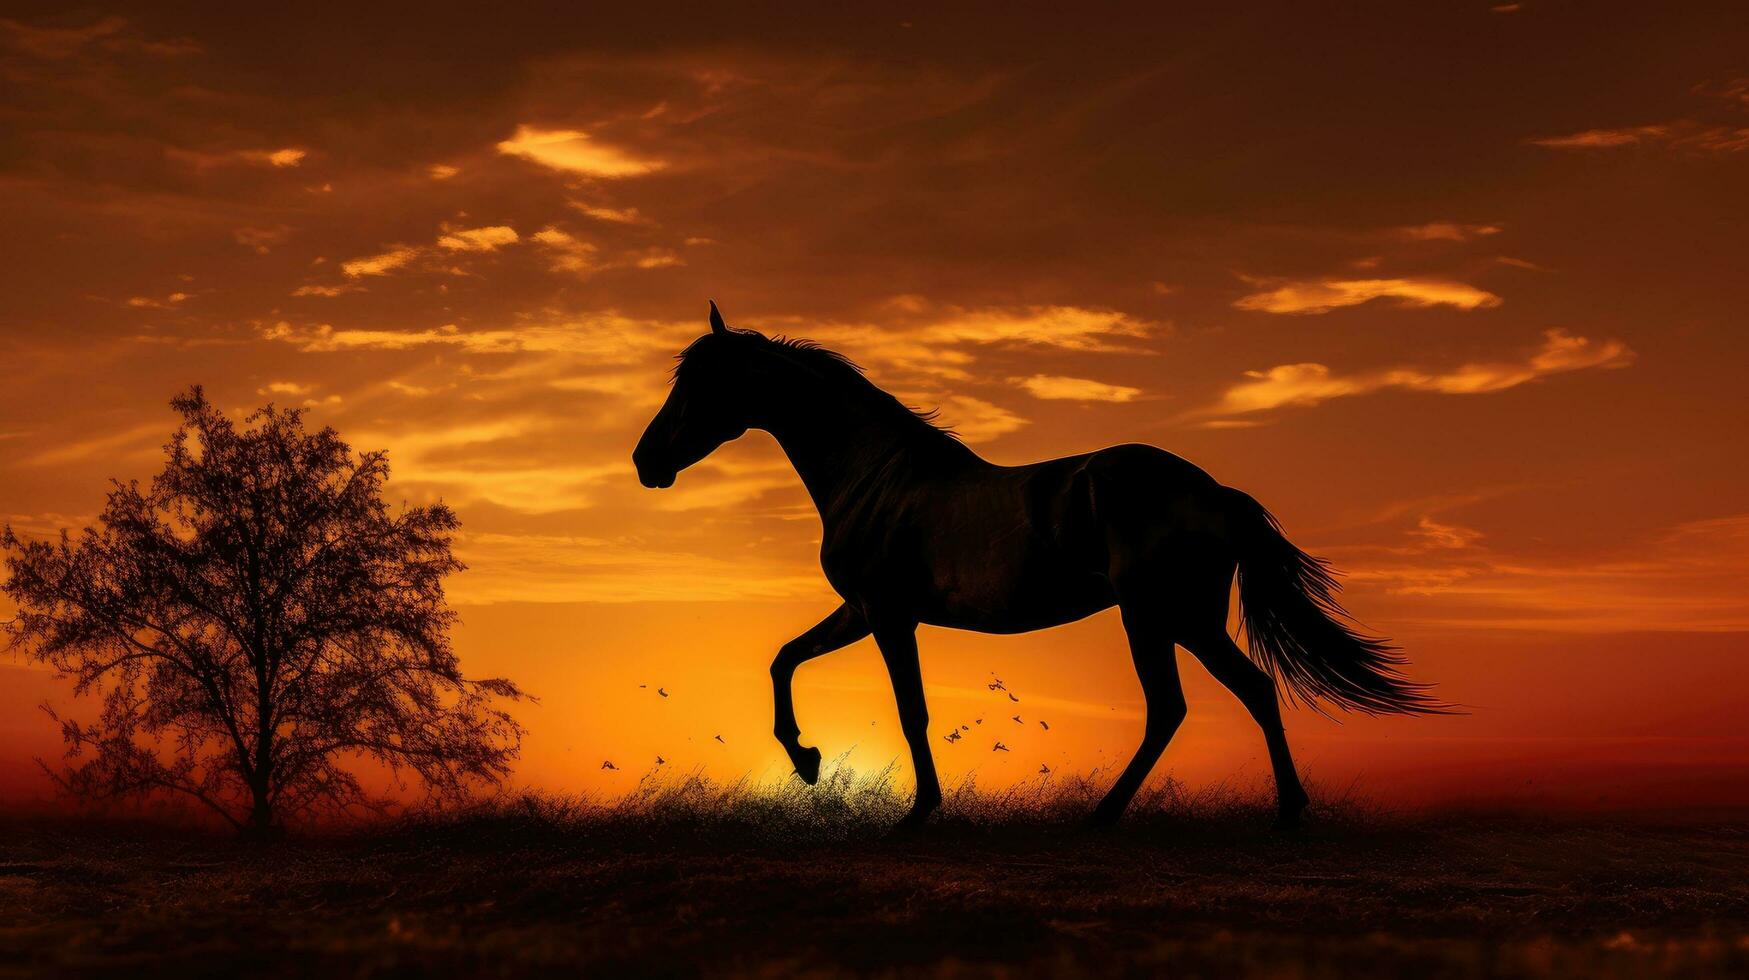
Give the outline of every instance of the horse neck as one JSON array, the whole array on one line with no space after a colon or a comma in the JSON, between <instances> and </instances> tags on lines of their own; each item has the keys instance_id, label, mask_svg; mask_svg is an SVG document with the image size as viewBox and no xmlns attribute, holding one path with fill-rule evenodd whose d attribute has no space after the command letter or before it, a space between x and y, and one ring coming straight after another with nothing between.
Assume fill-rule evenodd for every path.
<instances>
[{"instance_id":1,"label":"horse neck","mask_svg":"<svg viewBox=\"0 0 1749 980\"><path fill-rule=\"evenodd\" d=\"M823 520L829 520L858 498L857 492L876 472L915 451L915 437L895 424L893 419L852 397L834 396L822 392L788 400L780 416L761 426L774 436L798 473Z\"/></svg>"}]
</instances>

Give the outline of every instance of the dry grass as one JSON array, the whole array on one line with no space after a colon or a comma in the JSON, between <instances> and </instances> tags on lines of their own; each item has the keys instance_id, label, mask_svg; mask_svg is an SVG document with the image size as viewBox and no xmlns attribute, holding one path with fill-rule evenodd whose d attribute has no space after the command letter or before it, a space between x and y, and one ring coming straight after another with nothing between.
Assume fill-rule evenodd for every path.
<instances>
[{"instance_id":1,"label":"dry grass","mask_svg":"<svg viewBox=\"0 0 1749 980\"><path fill-rule=\"evenodd\" d=\"M397 976L519 975L562 971L599 975L842 975L1061 976L1170 972L1180 976L1742 976L1749 967L1749 825L1740 820L1676 823L1535 820L1505 816L1391 814L1349 798L1320 800L1307 831L1286 837L1267 832L1272 807L1264 795L1224 787L1190 794L1168 782L1152 790L1118 831L1096 835L1078 826L1105 783L1097 778L1052 779L993 793L957 787L938 822L916 836L886 833L906 803L887 772L863 778L839 769L816 786L649 779L623 800L508 797L458 812L415 814L389 824L316 833L264 848L160 826L89 821L0 825L0 973Z\"/></svg>"}]
</instances>

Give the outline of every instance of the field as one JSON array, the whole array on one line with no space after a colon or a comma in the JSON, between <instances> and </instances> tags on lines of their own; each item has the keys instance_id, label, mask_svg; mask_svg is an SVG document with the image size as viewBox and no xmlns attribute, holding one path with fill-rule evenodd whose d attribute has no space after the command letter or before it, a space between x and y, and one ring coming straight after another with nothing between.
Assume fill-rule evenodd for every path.
<instances>
[{"instance_id":1,"label":"field","mask_svg":"<svg viewBox=\"0 0 1749 980\"><path fill-rule=\"evenodd\" d=\"M913 836L884 833L903 805L884 779L835 774L820 787L653 783L623 802L512 798L459 813L408 816L383 825L334 830L261 845L135 821L16 819L0 825L0 974L234 976L784 975L1095 976L1168 973L1180 977L1749 976L1749 822L1737 817L1597 820L1466 814L1390 814L1352 800L1321 799L1306 830L1288 837L1268 831L1268 806L1242 792L1183 793L1170 783L1151 791L1119 830L1096 834L1077 826L1096 788L1076 779L991 794L962 788L938 823Z\"/></svg>"}]
</instances>

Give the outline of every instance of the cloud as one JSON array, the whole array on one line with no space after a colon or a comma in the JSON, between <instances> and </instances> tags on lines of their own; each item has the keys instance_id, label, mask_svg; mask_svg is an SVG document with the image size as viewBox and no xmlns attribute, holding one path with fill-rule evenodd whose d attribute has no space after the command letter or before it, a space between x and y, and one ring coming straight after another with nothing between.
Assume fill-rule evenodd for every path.
<instances>
[{"instance_id":1,"label":"cloud","mask_svg":"<svg viewBox=\"0 0 1749 980\"><path fill-rule=\"evenodd\" d=\"M641 175L665 167L663 161L637 158L613 146L595 142L584 132L573 130L545 130L527 125L520 125L512 138L498 143L497 150L502 154L523 158L552 169L604 178L619 178Z\"/></svg>"},{"instance_id":2,"label":"cloud","mask_svg":"<svg viewBox=\"0 0 1749 980\"><path fill-rule=\"evenodd\" d=\"M117 36L127 25L126 18L111 15L100 19L82 28L50 28L36 27L11 19L0 19L0 35L9 46L40 58L56 60L72 56L92 42Z\"/></svg>"},{"instance_id":3,"label":"cloud","mask_svg":"<svg viewBox=\"0 0 1749 980\"><path fill-rule=\"evenodd\" d=\"M1440 373L1406 367L1351 374L1337 374L1321 363L1284 364L1266 370L1245 372L1248 379L1230 388L1209 413L1223 415L1254 413L1291 405L1308 406L1332 399L1392 389L1450 394L1474 394L1504 390L1549 375L1585 369L1626 367L1635 355L1621 340L1595 341L1556 329L1547 331L1542 348L1522 362L1475 362Z\"/></svg>"},{"instance_id":4,"label":"cloud","mask_svg":"<svg viewBox=\"0 0 1749 980\"><path fill-rule=\"evenodd\" d=\"M1028 420L992 403L970 396L954 394L947 397L940 407L940 420L968 443L985 442L1018 430L1029 424Z\"/></svg>"},{"instance_id":5,"label":"cloud","mask_svg":"<svg viewBox=\"0 0 1749 980\"><path fill-rule=\"evenodd\" d=\"M1642 126L1607 129L1591 129L1567 135L1534 139L1528 141L1534 145L1554 149L1574 149L1579 150L1620 147L1662 140L1670 136L1671 128L1665 125L1646 125Z\"/></svg>"},{"instance_id":6,"label":"cloud","mask_svg":"<svg viewBox=\"0 0 1749 980\"><path fill-rule=\"evenodd\" d=\"M357 258L343 262L341 266L342 271L346 276L355 278L363 276L381 276L406 265L422 254L416 247L397 245L384 252L374 255Z\"/></svg>"},{"instance_id":7,"label":"cloud","mask_svg":"<svg viewBox=\"0 0 1749 980\"><path fill-rule=\"evenodd\" d=\"M714 557L674 550L658 550L642 539L613 539L578 535L478 533L465 530L456 536L456 553L469 567L457 577L451 592L458 603L525 602L584 602L711 601L819 597L824 589L817 569L750 552L731 558Z\"/></svg>"},{"instance_id":8,"label":"cloud","mask_svg":"<svg viewBox=\"0 0 1749 980\"><path fill-rule=\"evenodd\" d=\"M22 460L26 466L56 466L96 459L112 464L124 460L137 460L152 457L167 440L171 427L165 424L147 423L117 432L111 432L85 439L69 441L57 447L37 453Z\"/></svg>"},{"instance_id":9,"label":"cloud","mask_svg":"<svg viewBox=\"0 0 1749 980\"><path fill-rule=\"evenodd\" d=\"M510 226L496 225L469 229L459 229L450 231L438 239L438 245L444 248L457 251L493 251L503 245L513 244L519 241L518 233Z\"/></svg>"},{"instance_id":10,"label":"cloud","mask_svg":"<svg viewBox=\"0 0 1749 980\"><path fill-rule=\"evenodd\" d=\"M356 291L360 287L338 286L330 286L315 284L305 284L292 291L291 295L295 297L313 296L330 297L338 296L344 293Z\"/></svg>"},{"instance_id":11,"label":"cloud","mask_svg":"<svg viewBox=\"0 0 1749 980\"><path fill-rule=\"evenodd\" d=\"M112 52L136 52L158 57L173 57L197 53L202 50L198 44L185 38L154 39L124 34L128 22L125 18L112 15L99 19L84 27L74 28L35 27L12 19L0 18L0 44L44 60L63 60L82 54L87 47L99 47Z\"/></svg>"},{"instance_id":12,"label":"cloud","mask_svg":"<svg viewBox=\"0 0 1749 980\"><path fill-rule=\"evenodd\" d=\"M233 231L233 238L237 243L254 251L258 254L268 254L273 247L285 241L293 230L288 225L276 225L269 227L243 227Z\"/></svg>"},{"instance_id":13,"label":"cloud","mask_svg":"<svg viewBox=\"0 0 1749 980\"><path fill-rule=\"evenodd\" d=\"M1557 150L1590 151L1659 144L1675 148L1721 153L1732 153L1749 149L1749 127L1733 125L1704 124L1691 120L1679 120L1670 123L1611 129L1592 129L1568 135L1528 140L1531 144Z\"/></svg>"},{"instance_id":14,"label":"cloud","mask_svg":"<svg viewBox=\"0 0 1749 980\"><path fill-rule=\"evenodd\" d=\"M306 396L314 392L316 385L285 381L273 381L257 389L257 393L263 395L281 394L295 396Z\"/></svg>"},{"instance_id":15,"label":"cloud","mask_svg":"<svg viewBox=\"0 0 1749 980\"><path fill-rule=\"evenodd\" d=\"M1326 280L1284 282L1272 289L1247 295L1235 301L1233 305L1243 310L1281 314L1322 314L1338 308L1358 305L1377 299L1389 299L1406 308L1428 308L1444 305L1466 311L1497 306L1501 303L1500 297L1467 284L1429 279L1394 278L1390 279Z\"/></svg>"},{"instance_id":16,"label":"cloud","mask_svg":"<svg viewBox=\"0 0 1749 980\"><path fill-rule=\"evenodd\" d=\"M1064 306L1047 306L1017 309L952 310L917 331L920 339L930 343L963 343L1041 346L1080 352L1134 352L1137 348L1130 341L1149 335L1151 324L1116 311Z\"/></svg>"},{"instance_id":17,"label":"cloud","mask_svg":"<svg viewBox=\"0 0 1749 980\"><path fill-rule=\"evenodd\" d=\"M162 300L144 296L134 296L127 299L125 303L128 307L136 308L166 310L170 309L188 299L190 295L184 292L174 292L165 296Z\"/></svg>"},{"instance_id":18,"label":"cloud","mask_svg":"<svg viewBox=\"0 0 1749 980\"><path fill-rule=\"evenodd\" d=\"M1028 377L1010 379L1011 383L1018 384L1038 399L1055 400L1129 402L1141 393L1141 389L1081 378L1043 375L1035 375Z\"/></svg>"},{"instance_id":19,"label":"cloud","mask_svg":"<svg viewBox=\"0 0 1749 980\"><path fill-rule=\"evenodd\" d=\"M1474 529L1435 521L1430 517L1424 516L1419 519L1417 529L1409 533L1421 540L1424 547L1431 549L1458 550L1474 546L1483 536L1482 532Z\"/></svg>"},{"instance_id":20,"label":"cloud","mask_svg":"<svg viewBox=\"0 0 1749 980\"><path fill-rule=\"evenodd\" d=\"M592 272L602 267L596 258L598 250L594 244L580 239L554 226L547 226L530 238L548 251L551 268L556 271L576 273Z\"/></svg>"},{"instance_id":21,"label":"cloud","mask_svg":"<svg viewBox=\"0 0 1749 980\"><path fill-rule=\"evenodd\" d=\"M568 201L569 206L581 213L602 221L624 224L637 224L646 221L637 208L618 209L601 206L593 206L580 201Z\"/></svg>"},{"instance_id":22,"label":"cloud","mask_svg":"<svg viewBox=\"0 0 1749 980\"><path fill-rule=\"evenodd\" d=\"M235 164L245 164L283 168L298 167L307 155L307 151L301 148L291 147L276 149L243 149L214 152L184 149L172 147L165 150L167 156L200 170Z\"/></svg>"},{"instance_id":23,"label":"cloud","mask_svg":"<svg viewBox=\"0 0 1749 980\"><path fill-rule=\"evenodd\" d=\"M655 353L672 353L701 331L698 325L636 319L606 312L508 328L464 331L453 323L426 330L338 329L326 324L298 328L285 321L260 327L262 338L287 343L302 351L315 353L363 350L400 351L436 346L450 347L471 354L552 353L584 355L601 363L629 364Z\"/></svg>"},{"instance_id":24,"label":"cloud","mask_svg":"<svg viewBox=\"0 0 1749 980\"><path fill-rule=\"evenodd\" d=\"M1398 236L1411 241L1444 241L1463 242L1499 233L1502 229L1499 225L1486 224L1446 222L1432 222L1427 224L1400 227L1396 229Z\"/></svg>"},{"instance_id":25,"label":"cloud","mask_svg":"<svg viewBox=\"0 0 1749 980\"><path fill-rule=\"evenodd\" d=\"M441 164L433 164L426 169L429 177L435 180L447 180L459 174L459 168L451 165Z\"/></svg>"},{"instance_id":26,"label":"cloud","mask_svg":"<svg viewBox=\"0 0 1749 980\"><path fill-rule=\"evenodd\" d=\"M1423 519L1415 534L1422 542L1409 548L1368 546L1327 549L1344 567L1346 580L1353 587L1372 588L1416 603L1391 619L1439 628L1564 631L1590 633L1653 630L1735 632L1749 630L1749 515L1739 514L1679 524L1645 541L1635 541L1613 552L1550 558L1511 554L1479 545L1480 533ZM1445 536L1446 531L1457 531L1458 541Z\"/></svg>"}]
</instances>

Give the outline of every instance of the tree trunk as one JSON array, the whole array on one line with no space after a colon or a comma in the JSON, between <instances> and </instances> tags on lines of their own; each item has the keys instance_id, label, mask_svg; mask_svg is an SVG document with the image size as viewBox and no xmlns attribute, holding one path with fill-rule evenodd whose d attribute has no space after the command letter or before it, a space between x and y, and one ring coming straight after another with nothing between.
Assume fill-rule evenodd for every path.
<instances>
[{"instance_id":1,"label":"tree trunk","mask_svg":"<svg viewBox=\"0 0 1749 980\"><path fill-rule=\"evenodd\" d=\"M262 842L277 839L281 833L281 828L276 824L271 801L267 787L263 784L251 787L253 799L252 808L247 822L240 831L244 837L253 841Z\"/></svg>"}]
</instances>

